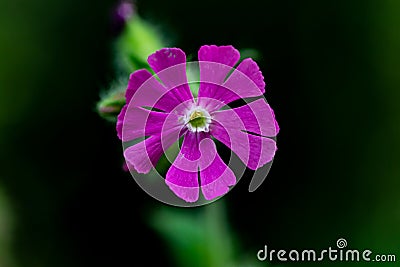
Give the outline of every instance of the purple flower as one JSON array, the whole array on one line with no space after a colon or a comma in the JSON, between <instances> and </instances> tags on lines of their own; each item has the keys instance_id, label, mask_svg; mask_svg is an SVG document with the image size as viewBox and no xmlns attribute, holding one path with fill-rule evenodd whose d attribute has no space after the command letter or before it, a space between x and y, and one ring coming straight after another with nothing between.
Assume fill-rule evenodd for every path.
<instances>
[{"instance_id":1,"label":"purple flower","mask_svg":"<svg viewBox=\"0 0 400 267\"><path fill-rule=\"evenodd\" d=\"M113 33L117 35L121 33L127 21L134 16L135 12L135 7L132 0L120 0L117 5L112 11L111 25Z\"/></svg>"},{"instance_id":2,"label":"purple flower","mask_svg":"<svg viewBox=\"0 0 400 267\"><path fill-rule=\"evenodd\" d=\"M146 137L146 139L127 148L124 153L127 163L140 173L148 173L157 163L163 153L183 135L183 141L178 155L167 172L165 182L176 195L188 202L198 201L200 188L206 200L211 200L228 192L230 186L236 184L236 178L233 172L219 156L213 139L218 140L233 151L248 168L256 170L272 160L277 149L275 141L270 138L276 136L279 130L274 113L262 96L265 92L264 79L256 63L250 58L245 59L234 69L241 55L233 46L201 46L198 53L200 76L200 85L197 98L193 97L186 77L186 54L178 48L164 48L149 56L148 63L157 75L156 77L146 70L139 70L131 74L126 93L126 103L118 117L117 128L118 136L124 142ZM252 102L237 108L227 109L226 105L236 100L253 98Z\"/></svg>"}]
</instances>

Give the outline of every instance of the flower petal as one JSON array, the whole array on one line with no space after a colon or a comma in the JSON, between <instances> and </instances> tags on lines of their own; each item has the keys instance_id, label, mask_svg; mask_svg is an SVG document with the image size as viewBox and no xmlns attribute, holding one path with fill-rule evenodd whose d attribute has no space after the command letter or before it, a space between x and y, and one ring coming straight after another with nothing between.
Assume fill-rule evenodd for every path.
<instances>
[{"instance_id":1,"label":"flower petal","mask_svg":"<svg viewBox=\"0 0 400 267\"><path fill-rule=\"evenodd\" d=\"M193 202L198 200L199 194L198 171L200 169L200 174L201 186L204 197L208 200L218 197L228 192L230 186L234 185L236 182L235 174L227 167L218 154L214 143L207 133L195 133L187 132L182 145L181 151L168 171L166 177L166 183L177 196L188 202Z\"/></svg>"},{"instance_id":2,"label":"flower petal","mask_svg":"<svg viewBox=\"0 0 400 267\"><path fill-rule=\"evenodd\" d=\"M158 81L156 77L146 70L140 70L131 74L126 94L127 104L128 105L136 107L154 107L163 111L168 112L172 110L181 103L181 102L171 90L166 88Z\"/></svg>"},{"instance_id":3,"label":"flower petal","mask_svg":"<svg viewBox=\"0 0 400 267\"><path fill-rule=\"evenodd\" d=\"M180 102L184 102L193 98L192 94L189 87L187 80L186 69L186 56L184 52L180 49L176 48L164 48L156 52L148 57L148 62L150 66L156 73L163 83Z\"/></svg>"},{"instance_id":4,"label":"flower petal","mask_svg":"<svg viewBox=\"0 0 400 267\"><path fill-rule=\"evenodd\" d=\"M210 129L213 136L232 150L244 163L249 169L256 170L272 160L275 154L276 149L276 144L274 140L265 137L249 134L241 131L241 127L238 127L238 121L240 124L240 120L237 115L232 117L230 123L226 122L223 125L215 121Z\"/></svg>"},{"instance_id":5,"label":"flower petal","mask_svg":"<svg viewBox=\"0 0 400 267\"><path fill-rule=\"evenodd\" d=\"M199 196L198 173L197 172L191 172L182 170L178 167L172 165L168 171L167 176L166 183L173 192L179 197L187 202L195 202L198 200ZM176 161L176 164L179 165L179 161Z\"/></svg>"},{"instance_id":6,"label":"flower petal","mask_svg":"<svg viewBox=\"0 0 400 267\"><path fill-rule=\"evenodd\" d=\"M179 84L187 82L186 73L186 55L181 49L177 48L164 48L159 50L152 54L148 58L148 62L150 66L159 77L162 81L167 87L174 87ZM170 68L175 71L172 72L165 71Z\"/></svg>"},{"instance_id":7,"label":"flower petal","mask_svg":"<svg viewBox=\"0 0 400 267\"><path fill-rule=\"evenodd\" d=\"M271 108L272 115L274 119L275 123L276 133L277 135L279 133L280 129L279 125L275 118L275 114L273 109Z\"/></svg>"},{"instance_id":8,"label":"flower petal","mask_svg":"<svg viewBox=\"0 0 400 267\"><path fill-rule=\"evenodd\" d=\"M198 200L199 194L198 171L198 160L200 156L198 137L196 133L187 132L184 137L181 149L177 157L174 162L171 166L166 175L166 183L173 192L179 197L183 199L188 202L194 202Z\"/></svg>"},{"instance_id":9,"label":"flower petal","mask_svg":"<svg viewBox=\"0 0 400 267\"><path fill-rule=\"evenodd\" d=\"M205 83L201 80L204 84L202 94L199 93L199 97L206 97L218 100L220 102L199 99L199 102L211 112L219 109L224 105L228 104L236 100L243 98L254 97L261 96L265 91L265 86L264 79L258 66L252 59L248 58L241 62L237 68L233 70L232 74L228 77L226 81L222 83L212 84Z\"/></svg>"},{"instance_id":10,"label":"flower petal","mask_svg":"<svg viewBox=\"0 0 400 267\"><path fill-rule=\"evenodd\" d=\"M129 79L127 89L125 95L127 104L131 101L132 97L136 92L143 84L145 82L152 77L152 75L148 70L144 69L141 69L136 71L131 74Z\"/></svg>"},{"instance_id":11,"label":"flower petal","mask_svg":"<svg viewBox=\"0 0 400 267\"><path fill-rule=\"evenodd\" d=\"M122 134L123 124L126 113L127 105L124 105L121 110L117 118L117 121L116 126L117 134L118 138L122 140Z\"/></svg>"},{"instance_id":12,"label":"flower petal","mask_svg":"<svg viewBox=\"0 0 400 267\"><path fill-rule=\"evenodd\" d=\"M157 163L163 152L161 144L161 138L158 136L152 136L143 141L136 144L127 148L124 152L124 156L127 162L139 173L148 173Z\"/></svg>"},{"instance_id":13,"label":"flower petal","mask_svg":"<svg viewBox=\"0 0 400 267\"><path fill-rule=\"evenodd\" d=\"M214 120L227 127L236 127L239 125L235 122L231 119L237 115L242 122L244 127L239 130L243 130L254 133L259 135L271 137L276 136L279 130L273 111L264 99L258 99L246 105L237 108L224 110L220 110L212 114Z\"/></svg>"},{"instance_id":14,"label":"flower petal","mask_svg":"<svg viewBox=\"0 0 400 267\"><path fill-rule=\"evenodd\" d=\"M153 135L145 140L138 143L127 148L124 152L124 156L126 160L137 172L142 173L148 173L151 169L151 168L155 167L162 154L174 143L179 139L180 132L180 128L175 127L169 130L165 130L161 129L163 135ZM169 117L168 116L166 120L167 122Z\"/></svg>"},{"instance_id":15,"label":"flower petal","mask_svg":"<svg viewBox=\"0 0 400 267\"><path fill-rule=\"evenodd\" d=\"M232 68L238 61L240 57L240 53L232 46L218 46L212 45L210 46L203 46L199 49L198 54L200 73L200 85L198 94L199 102L203 107L207 107L209 101L205 98L211 98L220 99L214 97L221 89L221 85L223 84L225 79Z\"/></svg>"},{"instance_id":16,"label":"flower petal","mask_svg":"<svg viewBox=\"0 0 400 267\"><path fill-rule=\"evenodd\" d=\"M130 115L129 113L136 108L147 107L154 107L163 111L169 112L182 103L156 79L149 71L142 69L131 74L130 77L125 95L126 103L118 116L116 127L118 137L122 140L122 130L128 107L129 105L128 115L131 119L135 115ZM143 129L144 124L139 128ZM125 142L129 137L124 138Z\"/></svg>"},{"instance_id":17,"label":"flower petal","mask_svg":"<svg viewBox=\"0 0 400 267\"><path fill-rule=\"evenodd\" d=\"M182 127L181 126L178 121L178 116L173 113L166 113L153 111L142 108L134 107L129 106L126 112L122 137L122 141L129 141L137 138L154 135L159 135L163 131L168 131L174 128L177 130ZM167 121L167 117L172 117L170 118Z\"/></svg>"},{"instance_id":18,"label":"flower petal","mask_svg":"<svg viewBox=\"0 0 400 267\"><path fill-rule=\"evenodd\" d=\"M232 67L238 62L240 58L240 54L239 51L232 46L224 46L208 45L204 45L199 49L198 54L198 59L200 62L203 61L219 63L225 65ZM207 73L208 72L203 72L203 75Z\"/></svg>"},{"instance_id":19,"label":"flower petal","mask_svg":"<svg viewBox=\"0 0 400 267\"><path fill-rule=\"evenodd\" d=\"M229 77L224 84L224 86L232 90L243 98L248 97L254 97L259 96L265 93L265 85L264 78L256 62L250 58L246 58L241 62L235 70Z\"/></svg>"},{"instance_id":20,"label":"flower petal","mask_svg":"<svg viewBox=\"0 0 400 267\"><path fill-rule=\"evenodd\" d=\"M209 138L205 138L200 144L201 158L199 159L200 173L200 178L202 191L204 196L207 200L211 200L224 194L229 191L229 186L236 184L236 179L234 174L230 168L224 163L218 154L216 148L215 143Z\"/></svg>"},{"instance_id":21,"label":"flower petal","mask_svg":"<svg viewBox=\"0 0 400 267\"><path fill-rule=\"evenodd\" d=\"M125 94L126 103L121 110L117 118L117 121L116 128L119 139L122 139L122 129L127 107L133 96L137 91L143 84L145 81L152 77L152 74L146 70L144 69L140 69L142 70L138 70L131 74L129 79L127 88Z\"/></svg>"}]
</instances>

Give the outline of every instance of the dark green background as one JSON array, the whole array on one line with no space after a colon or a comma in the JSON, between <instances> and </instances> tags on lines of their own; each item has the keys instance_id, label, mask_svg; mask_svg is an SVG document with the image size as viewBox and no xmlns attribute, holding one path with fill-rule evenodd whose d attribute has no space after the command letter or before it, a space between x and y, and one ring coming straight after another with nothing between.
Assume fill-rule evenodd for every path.
<instances>
[{"instance_id":1,"label":"dark green background","mask_svg":"<svg viewBox=\"0 0 400 267\"><path fill-rule=\"evenodd\" d=\"M400 261L400 25L400 2L395 0L279 1L212 1L184 2L155 0L137 2L138 13L157 27L165 40L194 55L202 44L231 44L238 48L256 48L263 54L259 62L267 84L266 97L274 109L282 130L278 138L278 152L269 176L260 189L250 194L247 190L249 179L244 178L232 192L225 197L231 226L246 251L254 254L266 244L274 248L323 248L334 245L338 238L345 237L352 248L370 249L377 253L395 254ZM113 35L110 30L110 10L115 3L111 1L46 0L30 1L0 0L0 193L6 197L12 219L11 228L10 254L17 266L97 266L149 266L142 263L151 261L153 266L174 266L165 243L146 223L146 211L162 205L142 191L128 174L121 170L121 147L113 126L100 119L94 110L100 92L113 79L112 58Z\"/></svg>"}]
</instances>

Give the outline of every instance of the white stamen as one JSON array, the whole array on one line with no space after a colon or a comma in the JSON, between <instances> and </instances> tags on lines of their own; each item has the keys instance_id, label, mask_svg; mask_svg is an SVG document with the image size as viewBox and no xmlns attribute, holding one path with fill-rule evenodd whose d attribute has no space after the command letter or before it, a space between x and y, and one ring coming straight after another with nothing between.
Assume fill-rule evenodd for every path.
<instances>
[{"instance_id":1,"label":"white stamen","mask_svg":"<svg viewBox=\"0 0 400 267\"><path fill-rule=\"evenodd\" d=\"M190 109L186 111L185 115L182 118L183 122L191 132L209 132L209 126L211 122L211 117L207 110L199 106L193 105ZM195 120L200 118L204 119L200 123L200 125L195 125L197 124L192 122Z\"/></svg>"}]
</instances>

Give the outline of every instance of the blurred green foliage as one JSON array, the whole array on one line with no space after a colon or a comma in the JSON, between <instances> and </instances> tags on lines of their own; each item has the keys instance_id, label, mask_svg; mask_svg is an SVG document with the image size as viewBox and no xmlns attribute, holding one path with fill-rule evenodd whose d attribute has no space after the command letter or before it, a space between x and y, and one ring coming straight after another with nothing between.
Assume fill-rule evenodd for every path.
<instances>
[{"instance_id":1,"label":"blurred green foliage","mask_svg":"<svg viewBox=\"0 0 400 267\"><path fill-rule=\"evenodd\" d=\"M107 89L103 89L101 93L101 98L97 105L97 111L102 118L112 122L116 122L116 119L121 109L125 104L125 92L128 80L130 74L136 70L145 68L152 72L151 68L148 65L147 60L147 56L165 46L159 32L151 25L139 17L139 14L132 14L132 16L126 19L125 26L123 30L114 43L115 65L115 75L118 77L113 81L111 83Z\"/></svg>"},{"instance_id":2,"label":"blurred green foliage","mask_svg":"<svg viewBox=\"0 0 400 267\"><path fill-rule=\"evenodd\" d=\"M254 257L249 259L244 256L248 253L241 247L234 230L230 229L229 222L226 214L224 202L221 200L201 208L195 212L190 212L186 209L182 209L162 206L156 209L150 217L149 223L162 235L168 251L175 260L177 265L183 267L189 266L198 267L219 267L223 266L230 267L244 267L249 266L256 267L261 265ZM267 266L266 263L261 266Z\"/></svg>"},{"instance_id":3,"label":"blurred green foliage","mask_svg":"<svg viewBox=\"0 0 400 267\"><path fill-rule=\"evenodd\" d=\"M11 243L13 232L12 225L13 221L12 210L8 199L3 190L3 188L0 183L0 266L5 267L9 267L14 266L12 262Z\"/></svg>"},{"instance_id":4,"label":"blurred green foliage","mask_svg":"<svg viewBox=\"0 0 400 267\"><path fill-rule=\"evenodd\" d=\"M147 62L147 57L155 51L156 51L166 46L162 39L162 35L155 28L155 27L140 18L138 14L135 14L132 18L128 20L122 35L117 40L115 49L116 61L117 67L125 74L126 72L130 73L138 69L145 68L149 69Z\"/></svg>"}]
</instances>

